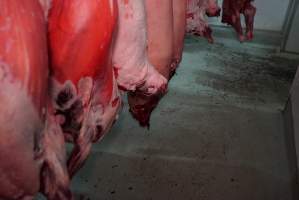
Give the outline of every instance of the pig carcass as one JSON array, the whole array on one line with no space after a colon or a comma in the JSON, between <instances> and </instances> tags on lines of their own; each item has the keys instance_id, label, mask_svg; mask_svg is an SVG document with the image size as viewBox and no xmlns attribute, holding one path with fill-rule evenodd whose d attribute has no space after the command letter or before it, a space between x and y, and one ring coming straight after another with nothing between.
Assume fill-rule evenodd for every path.
<instances>
[{"instance_id":1,"label":"pig carcass","mask_svg":"<svg viewBox=\"0 0 299 200\"><path fill-rule=\"evenodd\" d=\"M46 32L46 25L42 9L38 1L34 0L18 1L20 0L1 0L0 5L0 107L0 199L21 200L31 200L39 190L45 193L49 200L67 200L72 198L69 188L69 180L66 168L66 161L64 143L64 138L61 130L56 126L53 120L50 126L46 123L47 113L48 71L48 58Z\"/></svg>"},{"instance_id":2,"label":"pig carcass","mask_svg":"<svg viewBox=\"0 0 299 200\"><path fill-rule=\"evenodd\" d=\"M152 65L148 60L147 51L147 43L146 16L144 4L144 0L132 0L128 1L122 0L118 0L119 15L116 35L115 36L113 55L113 64L119 88L126 91L133 91L137 90L146 94L151 95L165 89L167 81Z\"/></svg>"},{"instance_id":3,"label":"pig carcass","mask_svg":"<svg viewBox=\"0 0 299 200\"><path fill-rule=\"evenodd\" d=\"M182 57L184 31L185 29L186 1L182 0L166 0L162 1L156 0L146 0L147 23L148 39L148 54L149 60L164 77L168 80L171 78ZM140 125L149 127L149 122L151 113L158 103L161 98L166 92L161 92L151 96L147 96L137 92L130 92L128 95L128 100L130 108L130 111L134 117L139 121Z\"/></svg>"},{"instance_id":4,"label":"pig carcass","mask_svg":"<svg viewBox=\"0 0 299 200\"><path fill-rule=\"evenodd\" d=\"M256 13L256 9L252 4L252 0L223 0L223 6L222 23L226 23L230 25L236 30L238 37L241 42L245 40L245 39L249 40L253 39L254 19ZM244 14L245 18L246 28L246 38L244 37L241 23L241 19L240 14Z\"/></svg>"},{"instance_id":5,"label":"pig carcass","mask_svg":"<svg viewBox=\"0 0 299 200\"><path fill-rule=\"evenodd\" d=\"M187 0L187 12L186 16L187 20L186 32L190 34L191 34L207 38L207 40L211 43L213 43L212 30L206 20L205 16L211 17L220 16L221 9L218 5L217 0Z\"/></svg>"},{"instance_id":6,"label":"pig carcass","mask_svg":"<svg viewBox=\"0 0 299 200\"><path fill-rule=\"evenodd\" d=\"M117 3L113 0L54 0L48 17L49 27L49 35L51 62L51 96L56 118L60 119L60 124L65 134L68 141L74 142L74 147L68 161L68 170L71 177L75 173L83 164L91 150L92 143L98 141L110 128L117 117L117 114L121 106L121 102L112 66L112 50L111 46L117 17Z\"/></svg>"}]
</instances>

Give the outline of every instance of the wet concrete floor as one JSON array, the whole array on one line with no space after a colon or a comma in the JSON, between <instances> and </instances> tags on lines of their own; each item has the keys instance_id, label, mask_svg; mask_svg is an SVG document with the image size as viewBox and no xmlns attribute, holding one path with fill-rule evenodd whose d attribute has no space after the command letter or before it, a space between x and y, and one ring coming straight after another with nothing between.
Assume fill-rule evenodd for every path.
<instances>
[{"instance_id":1,"label":"wet concrete floor","mask_svg":"<svg viewBox=\"0 0 299 200\"><path fill-rule=\"evenodd\" d=\"M175 77L170 81L169 92L152 115L151 126L150 130L141 128L132 118L125 107L113 129L100 143L94 145L92 152L85 166L75 178L73 182L73 189L77 195L78 199L103 200L245 200L293 200L290 169L285 142L281 112L283 108L288 95L288 91L299 61L280 57L276 54L274 49L251 43L241 44L233 40L217 40L214 45L210 45L203 39L198 39L187 38L184 53L183 61Z\"/></svg>"}]
</instances>

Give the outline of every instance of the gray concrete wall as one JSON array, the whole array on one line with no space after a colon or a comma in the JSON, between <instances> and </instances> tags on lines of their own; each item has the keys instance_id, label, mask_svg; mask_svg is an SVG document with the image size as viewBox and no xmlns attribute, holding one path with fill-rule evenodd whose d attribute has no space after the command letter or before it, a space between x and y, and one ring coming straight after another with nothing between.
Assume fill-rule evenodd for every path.
<instances>
[{"instance_id":1,"label":"gray concrete wall","mask_svg":"<svg viewBox=\"0 0 299 200\"><path fill-rule=\"evenodd\" d=\"M299 9L298 4L296 4L295 13L293 18L290 23L291 23L291 25L289 33L287 35L285 50L285 51L290 52L299 53Z\"/></svg>"},{"instance_id":2,"label":"gray concrete wall","mask_svg":"<svg viewBox=\"0 0 299 200\"><path fill-rule=\"evenodd\" d=\"M257 29L271 31L279 31L279 32L283 30L285 19L290 1L291 0L255 0L255 2L254 3L258 10L257 11L255 23L255 28ZM209 21L214 25L223 25L221 22L221 17L217 18L210 18ZM222 0L218 0L219 5L222 5Z\"/></svg>"},{"instance_id":3,"label":"gray concrete wall","mask_svg":"<svg viewBox=\"0 0 299 200\"><path fill-rule=\"evenodd\" d=\"M298 70L292 86L290 94L290 100L293 119L293 127L295 144L296 148L297 156L297 160L298 170L299 168L299 72Z\"/></svg>"},{"instance_id":4,"label":"gray concrete wall","mask_svg":"<svg viewBox=\"0 0 299 200\"><path fill-rule=\"evenodd\" d=\"M299 173L299 70L298 70L292 85L288 102L287 103L284 111L285 127L286 145L288 148L288 158L291 169L290 170L294 177L294 189L295 195L297 200L299 195L298 189L299 177L298 171Z\"/></svg>"}]
</instances>

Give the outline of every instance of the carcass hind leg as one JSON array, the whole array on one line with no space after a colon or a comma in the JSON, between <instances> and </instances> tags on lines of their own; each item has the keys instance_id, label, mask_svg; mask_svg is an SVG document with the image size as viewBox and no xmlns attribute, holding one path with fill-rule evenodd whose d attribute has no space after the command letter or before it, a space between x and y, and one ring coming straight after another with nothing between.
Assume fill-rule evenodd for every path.
<instances>
[{"instance_id":1,"label":"carcass hind leg","mask_svg":"<svg viewBox=\"0 0 299 200\"><path fill-rule=\"evenodd\" d=\"M212 29L207 25L204 31L204 33L203 33L205 38L207 38L208 42L212 44L213 42L214 44L214 38L212 36Z\"/></svg>"},{"instance_id":2,"label":"carcass hind leg","mask_svg":"<svg viewBox=\"0 0 299 200\"><path fill-rule=\"evenodd\" d=\"M256 13L256 9L251 3L247 3L246 7L245 8L244 13L246 24L246 39L248 40L252 40L253 38L254 21L254 18Z\"/></svg>"},{"instance_id":3,"label":"carcass hind leg","mask_svg":"<svg viewBox=\"0 0 299 200\"><path fill-rule=\"evenodd\" d=\"M41 192L50 200L73 200L72 194L70 188L70 179L67 171L66 162L66 151L64 137L63 133L60 127L56 121L54 117L48 115L47 120L46 128L43 137L42 144L44 148L43 157L44 155L44 161L41 173L42 181L42 185Z\"/></svg>"},{"instance_id":4,"label":"carcass hind leg","mask_svg":"<svg viewBox=\"0 0 299 200\"><path fill-rule=\"evenodd\" d=\"M243 42L245 39L243 33L242 27L241 24L240 14L241 13L237 12L235 13L231 16L232 18L232 24L231 24L235 30L238 36L240 42Z\"/></svg>"},{"instance_id":5,"label":"carcass hind leg","mask_svg":"<svg viewBox=\"0 0 299 200\"><path fill-rule=\"evenodd\" d=\"M73 177L78 170L82 167L86 160L91 150L93 137L93 132L94 130L89 126L87 122L86 123L87 118L85 117L82 127L78 136L75 140L75 144L68 161L67 163L69 175L71 177Z\"/></svg>"}]
</instances>

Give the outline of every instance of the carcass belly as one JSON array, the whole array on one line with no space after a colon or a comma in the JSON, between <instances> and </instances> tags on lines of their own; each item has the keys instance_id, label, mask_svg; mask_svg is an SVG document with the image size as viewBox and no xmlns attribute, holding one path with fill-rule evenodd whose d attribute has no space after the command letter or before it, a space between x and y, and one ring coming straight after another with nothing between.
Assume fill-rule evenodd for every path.
<instances>
[{"instance_id":1,"label":"carcass belly","mask_svg":"<svg viewBox=\"0 0 299 200\"><path fill-rule=\"evenodd\" d=\"M49 35L51 59L51 95L56 117L61 119L61 126L67 138L76 144L68 161L68 169L71 176L81 167L90 152L91 144L99 139L108 131L115 120L121 104L116 82L113 72L111 47L117 15L117 7L114 0L53 0L49 16Z\"/></svg>"},{"instance_id":2,"label":"carcass belly","mask_svg":"<svg viewBox=\"0 0 299 200\"><path fill-rule=\"evenodd\" d=\"M37 0L32 0L21 1L15 0L1 0L0 5L0 101L0 199L31 199L37 193L40 188L40 172L42 161L38 158L40 151L40 139L44 126L46 103L47 82L48 72L48 62L46 40L46 26L41 8Z\"/></svg>"}]
</instances>

